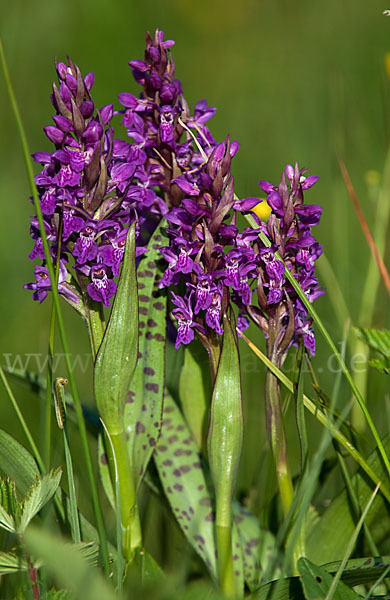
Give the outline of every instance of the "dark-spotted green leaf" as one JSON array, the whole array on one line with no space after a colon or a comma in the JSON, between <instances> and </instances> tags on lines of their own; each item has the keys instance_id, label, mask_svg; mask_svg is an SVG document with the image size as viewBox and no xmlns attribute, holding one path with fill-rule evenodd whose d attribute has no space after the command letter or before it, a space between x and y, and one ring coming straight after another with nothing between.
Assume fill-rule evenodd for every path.
<instances>
[{"instance_id":1,"label":"dark-spotted green leaf","mask_svg":"<svg viewBox=\"0 0 390 600\"><path fill-rule=\"evenodd\" d=\"M216 580L216 568L214 530L214 522L215 516L212 499L207 486L205 475L202 469L202 464L199 449L179 409L168 392L164 399L163 422L160 435L154 455L154 459L167 498L174 514L183 532L192 546L204 561L208 567L212 575Z\"/></svg>"},{"instance_id":2,"label":"dark-spotted green leaf","mask_svg":"<svg viewBox=\"0 0 390 600\"><path fill-rule=\"evenodd\" d=\"M305 600L302 589L301 583L299 577L290 577L276 580L261 586L250 595L247 600Z\"/></svg>"},{"instance_id":3,"label":"dark-spotted green leaf","mask_svg":"<svg viewBox=\"0 0 390 600\"><path fill-rule=\"evenodd\" d=\"M14 438L4 431L0 429L0 472L8 476L15 481L17 493L22 498L35 480L39 473L37 465L31 454Z\"/></svg>"},{"instance_id":4,"label":"dark-spotted green leaf","mask_svg":"<svg viewBox=\"0 0 390 600\"><path fill-rule=\"evenodd\" d=\"M240 545L239 549L233 535L233 559L237 551L241 550L244 575L245 581L251 591L253 591L259 587L262 578L262 574L267 571L270 564L274 561L276 549L275 548L275 538L271 532L262 530L258 519L238 502L234 500L233 505L233 513L234 523L239 537Z\"/></svg>"},{"instance_id":5,"label":"dark-spotted green leaf","mask_svg":"<svg viewBox=\"0 0 390 600\"><path fill-rule=\"evenodd\" d=\"M135 488L138 488L155 447L161 427L165 371L166 315L166 291L157 289L161 277L159 266L161 256L159 249L163 240L160 226L153 235L148 245L148 251L140 264L137 275L138 283L139 317L139 355L138 364L132 380L124 411L124 420L127 442Z\"/></svg>"},{"instance_id":6,"label":"dark-spotted green leaf","mask_svg":"<svg viewBox=\"0 0 390 600\"><path fill-rule=\"evenodd\" d=\"M97 354L94 371L94 385L96 400L99 412L110 434L119 434L123 432L123 417L126 398L129 389L132 376L137 363L138 347L138 313L137 282L135 262L135 223L128 230L128 232L122 269L108 324L100 347Z\"/></svg>"},{"instance_id":7,"label":"dark-spotted green leaf","mask_svg":"<svg viewBox=\"0 0 390 600\"><path fill-rule=\"evenodd\" d=\"M304 557L298 560L298 569L302 578L301 580L306 600L318 600L326 597L333 580L332 576L322 568L317 566ZM362 598L343 583L339 581L333 595L334 600L358 600Z\"/></svg>"},{"instance_id":8,"label":"dark-spotted green leaf","mask_svg":"<svg viewBox=\"0 0 390 600\"><path fill-rule=\"evenodd\" d=\"M343 570L341 577L342 581L351 586L353 586L373 582L380 578L390 565L390 556L381 557L367 557L354 559L350 559L346 564ZM332 574L336 573L340 565L340 561L336 561L321 566L325 571Z\"/></svg>"}]
</instances>

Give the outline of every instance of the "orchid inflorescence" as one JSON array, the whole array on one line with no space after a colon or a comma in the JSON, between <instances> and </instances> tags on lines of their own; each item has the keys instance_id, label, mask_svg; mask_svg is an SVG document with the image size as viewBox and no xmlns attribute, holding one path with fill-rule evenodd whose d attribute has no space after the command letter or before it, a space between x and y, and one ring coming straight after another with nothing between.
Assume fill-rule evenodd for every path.
<instances>
[{"instance_id":1,"label":"orchid inflorescence","mask_svg":"<svg viewBox=\"0 0 390 600\"><path fill-rule=\"evenodd\" d=\"M263 180L259 183L267 198L237 199L230 165L239 148L239 143L228 138L217 144L206 124L216 111L203 100L197 103L192 115L183 94L181 83L175 77L175 67L170 50L173 41L164 41L163 31L157 30L153 38L147 33L145 59L129 62L135 81L143 88L139 97L127 92L119 94L121 121L131 141L116 140L111 124L114 112L112 103L97 111L90 93L95 78L91 72L83 78L78 67L72 61L55 63L60 86L53 84L54 124L43 129L55 148L53 152L38 152L32 156L44 168L36 177L44 223L53 263L58 265L58 291L74 306L93 300L108 306L116 291L115 279L119 273L129 225L136 222L137 258L142 264L148 239L163 218L167 223L168 245L161 246L160 252L165 262L165 270L159 285L170 290L177 327L176 348L192 341L196 332L206 348L210 339L223 333L222 317L231 303L238 307L238 328L243 331L251 320L269 336L269 322L278 322L277 332L280 348L284 351L301 336L307 349L314 355L315 340L306 309L285 276L285 268L290 270L311 302L323 293L314 274L315 262L322 252L312 233L311 228L319 222L322 207L304 204L303 193L316 182L317 176L304 177L305 170L288 164L277 187ZM34 291L33 298L42 302L51 288L37 217L31 219L31 233L35 244L29 258L44 261L35 267L35 281L24 286ZM237 214L252 211L258 227L239 230ZM266 223L255 214L264 202L271 212ZM273 245L266 248L258 236L265 233Z\"/></svg>"}]
</instances>

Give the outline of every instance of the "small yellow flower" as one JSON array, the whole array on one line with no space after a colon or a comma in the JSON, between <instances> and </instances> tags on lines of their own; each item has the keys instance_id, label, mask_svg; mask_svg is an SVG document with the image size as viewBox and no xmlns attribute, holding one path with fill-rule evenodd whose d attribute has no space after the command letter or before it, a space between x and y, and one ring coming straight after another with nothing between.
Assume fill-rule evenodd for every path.
<instances>
[{"instance_id":1,"label":"small yellow flower","mask_svg":"<svg viewBox=\"0 0 390 600\"><path fill-rule=\"evenodd\" d=\"M252 212L254 212L262 221L267 222L272 210L266 200L260 200L259 204L258 204L252 208Z\"/></svg>"}]
</instances>

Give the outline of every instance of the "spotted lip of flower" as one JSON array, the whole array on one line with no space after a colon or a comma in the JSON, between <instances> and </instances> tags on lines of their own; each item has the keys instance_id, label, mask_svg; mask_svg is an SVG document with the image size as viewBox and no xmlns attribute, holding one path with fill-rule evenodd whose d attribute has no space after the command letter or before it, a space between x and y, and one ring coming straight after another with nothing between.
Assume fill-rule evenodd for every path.
<instances>
[{"instance_id":1,"label":"spotted lip of flower","mask_svg":"<svg viewBox=\"0 0 390 600\"><path fill-rule=\"evenodd\" d=\"M103 265L93 265L91 268L91 276L92 282L87 287L88 293L92 299L99 302L102 301L105 306L110 306L110 299L116 292L117 287L115 282L107 277L107 268Z\"/></svg>"}]
</instances>

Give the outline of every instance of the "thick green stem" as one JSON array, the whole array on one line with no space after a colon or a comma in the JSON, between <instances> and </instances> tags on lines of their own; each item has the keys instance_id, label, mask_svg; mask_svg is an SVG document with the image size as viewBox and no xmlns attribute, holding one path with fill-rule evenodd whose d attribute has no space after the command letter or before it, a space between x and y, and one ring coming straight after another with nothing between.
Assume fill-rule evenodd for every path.
<instances>
[{"instance_id":1,"label":"thick green stem","mask_svg":"<svg viewBox=\"0 0 390 600\"><path fill-rule=\"evenodd\" d=\"M265 398L267 431L274 458L278 485L280 494L283 513L285 519L289 512L294 496L294 491L291 474L288 461L286 436L283 421L280 399L280 392L278 380L268 369L266 377L266 389ZM293 571L297 574L296 564L300 557L305 555L304 532L302 529L299 537L293 552ZM271 360L279 367L280 363L272 350L271 353Z\"/></svg>"},{"instance_id":2,"label":"thick green stem","mask_svg":"<svg viewBox=\"0 0 390 600\"><path fill-rule=\"evenodd\" d=\"M127 561L132 561L134 550L142 545L142 536L138 508L136 502L136 493L131 472L131 468L125 435L125 431L117 434L110 434L111 440L116 462L119 483L122 532L122 551L124 556ZM115 468L113 458L109 451L109 460L112 476L112 480L115 481Z\"/></svg>"},{"instance_id":3,"label":"thick green stem","mask_svg":"<svg viewBox=\"0 0 390 600\"><path fill-rule=\"evenodd\" d=\"M227 598L235 598L236 594L233 563L232 550L232 532L230 526L219 525L217 520L216 530L218 558L218 564L219 578L221 589ZM218 507L217 509L217 518L218 520Z\"/></svg>"}]
</instances>

